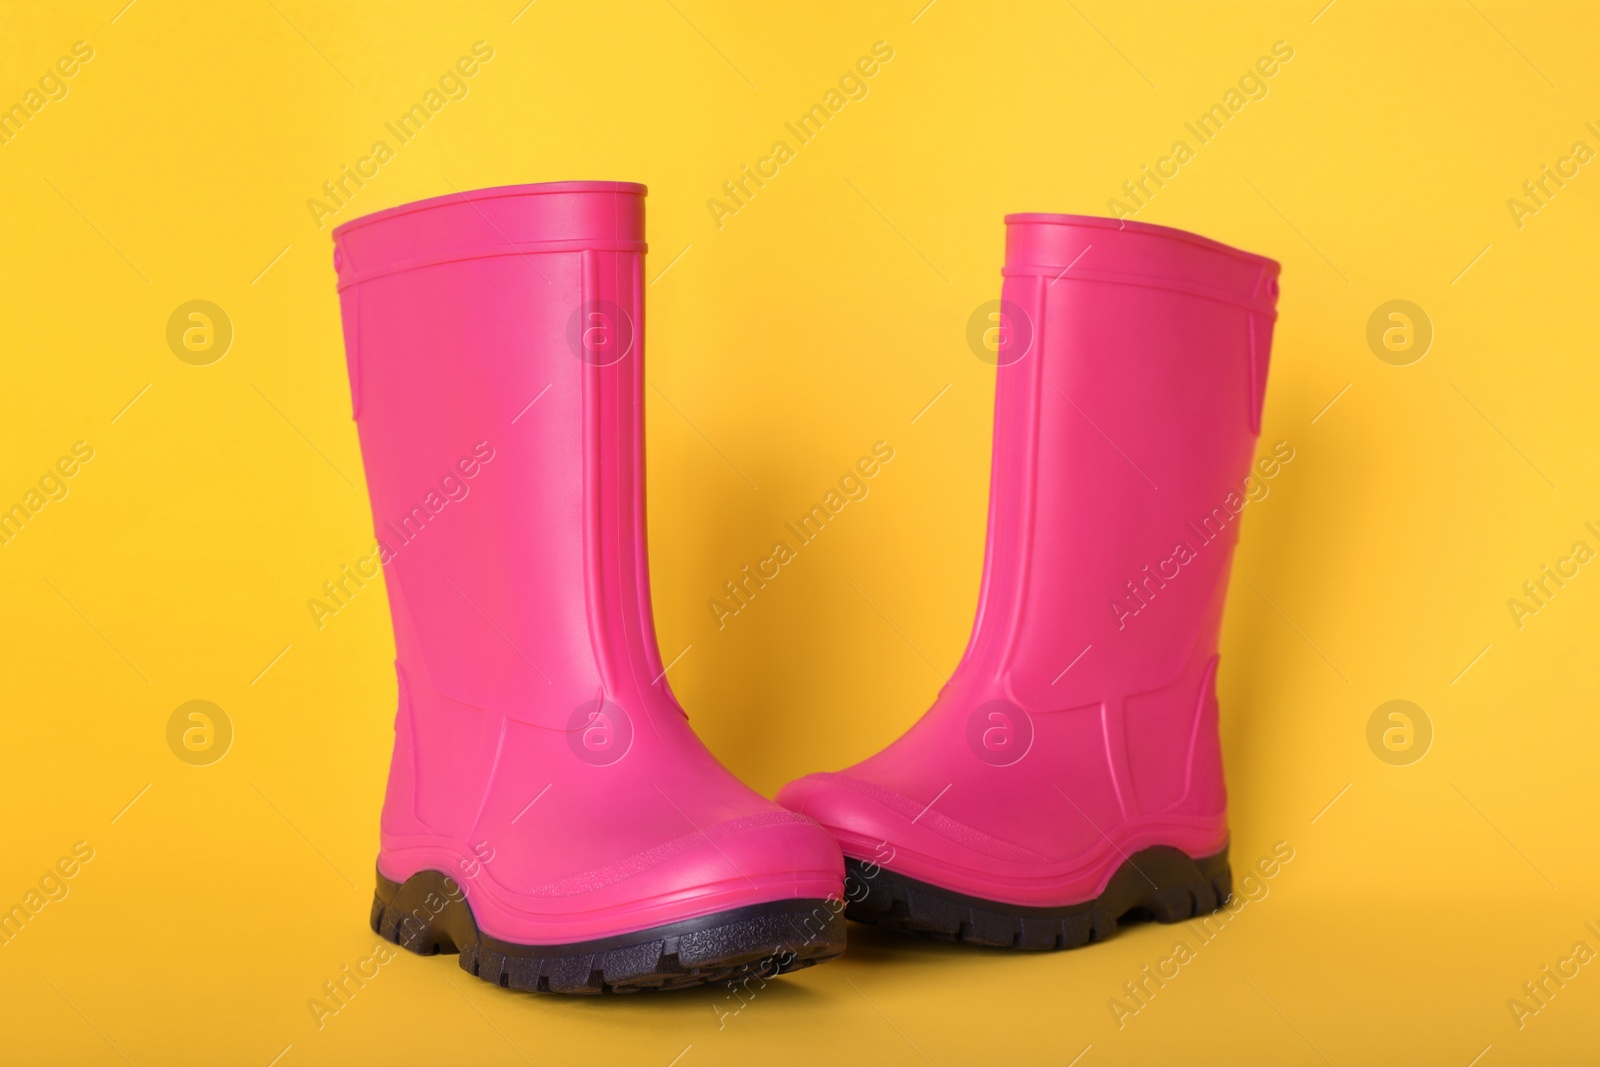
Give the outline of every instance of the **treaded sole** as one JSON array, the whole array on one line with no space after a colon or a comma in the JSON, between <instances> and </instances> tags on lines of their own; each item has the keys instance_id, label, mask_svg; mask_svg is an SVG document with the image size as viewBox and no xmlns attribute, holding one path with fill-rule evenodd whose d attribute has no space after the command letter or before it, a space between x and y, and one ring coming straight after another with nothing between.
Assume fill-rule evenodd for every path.
<instances>
[{"instance_id":1,"label":"treaded sole","mask_svg":"<svg viewBox=\"0 0 1600 1067\"><path fill-rule=\"evenodd\" d=\"M527 945L503 941L480 933L469 902L455 881L438 871L422 871L399 884L379 874L369 924L378 935L417 955L459 952L459 966L471 974L503 987L544 993L603 995L686 988L706 983L770 977L806 968L839 956L846 946L846 924L837 901L794 899L752 905L608 938L556 945Z\"/></svg>"},{"instance_id":2,"label":"treaded sole","mask_svg":"<svg viewBox=\"0 0 1600 1067\"><path fill-rule=\"evenodd\" d=\"M846 918L897 931L984 946L1029 951L1044 951L1075 948L1112 937L1121 922L1152 918L1161 923L1174 923L1220 908L1231 896L1231 872L1226 851L1196 860L1176 848L1155 845L1128 857L1099 896L1079 904L1050 908L1026 907L961 894L846 857Z\"/></svg>"}]
</instances>

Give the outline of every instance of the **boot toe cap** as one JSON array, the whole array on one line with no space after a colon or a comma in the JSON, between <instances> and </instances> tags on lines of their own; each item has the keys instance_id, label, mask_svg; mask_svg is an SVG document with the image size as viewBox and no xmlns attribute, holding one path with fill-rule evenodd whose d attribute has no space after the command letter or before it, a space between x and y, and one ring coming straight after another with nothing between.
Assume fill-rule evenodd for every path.
<instances>
[{"instance_id":1,"label":"boot toe cap","mask_svg":"<svg viewBox=\"0 0 1600 1067\"><path fill-rule=\"evenodd\" d=\"M778 793L777 802L822 824L838 838L845 855L860 859L882 859L886 853L908 850L960 866L981 869L995 863L1026 866L1048 861L1043 854L1002 839L935 809L939 788L930 788L928 798L922 800L849 773L816 773L788 784Z\"/></svg>"}]
</instances>

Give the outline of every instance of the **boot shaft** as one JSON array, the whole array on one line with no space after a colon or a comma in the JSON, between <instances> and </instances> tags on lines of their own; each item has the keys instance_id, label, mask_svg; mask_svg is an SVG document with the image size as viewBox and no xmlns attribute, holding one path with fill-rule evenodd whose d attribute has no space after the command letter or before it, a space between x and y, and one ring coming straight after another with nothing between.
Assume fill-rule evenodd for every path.
<instances>
[{"instance_id":1,"label":"boot shaft","mask_svg":"<svg viewBox=\"0 0 1600 1067\"><path fill-rule=\"evenodd\" d=\"M414 701L443 700L534 724L564 727L572 709L596 699L660 705L665 689L650 682L662 669L651 626L644 537L642 412L644 188L622 183L574 182L476 191L407 205L347 224L334 234L353 401L391 603L402 684Z\"/></svg>"},{"instance_id":2,"label":"boot shaft","mask_svg":"<svg viewBox=\"0 0 1600 1067\"><path fill-rule=\"evenodd\" d=\"M1193 673L1215 654L1222 601L1240 516L1259 478L1247 485L1260 418L1277 294L1277 264L1180 231L1134 223L1060 215L1008 216L1002 311L1005 334L999 354L988 549L979 617L967 659L983 674L1006 677L1012 699L1033 710L1068 708L1162 687Z\"/></svg>"}]
</instances>

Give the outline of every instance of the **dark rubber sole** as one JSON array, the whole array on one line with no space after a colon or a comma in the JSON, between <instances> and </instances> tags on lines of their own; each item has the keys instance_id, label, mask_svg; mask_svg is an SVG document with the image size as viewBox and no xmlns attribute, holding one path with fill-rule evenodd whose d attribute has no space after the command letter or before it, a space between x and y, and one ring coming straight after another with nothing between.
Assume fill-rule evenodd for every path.
<instances>
[{"instance_id":1,"label":"dark rubber sole","mask_svg":"<svg viewBox=\"0 0 1600 1067\"><path fill-rule=\"evenodd\" d=\"M419 956L456 951L461 969L504 988L549 993L596 995L685 988L706 983L779 975L824 962L841 954L846 947L846 924L837 902L795 899L752 905L613 937L544 947L505 942L480 933L468 900L454 880L437 871L423 871L398 884L379 874L369 924L378 935Z\"/></svg>"},{"instance_id":2,"label":"dark rubber sole","mask_svg":"<svg viewBox=\"0 0 1600 1067\"><path fill-rule=\"evenodd\" d=\"M1152 918L1161 923L1174 923L1219 909L1231 896L1231 872L1225 851L1197 861L1175 848L1160 846L1144 849L1125 859L1100 896L1080 904L1049 908L1025 907L960 894L846 857L846 918L888 929L988 947L1041 951L1075 948L1112 937L1121 922Z\"/></svg>"}]
</instances>

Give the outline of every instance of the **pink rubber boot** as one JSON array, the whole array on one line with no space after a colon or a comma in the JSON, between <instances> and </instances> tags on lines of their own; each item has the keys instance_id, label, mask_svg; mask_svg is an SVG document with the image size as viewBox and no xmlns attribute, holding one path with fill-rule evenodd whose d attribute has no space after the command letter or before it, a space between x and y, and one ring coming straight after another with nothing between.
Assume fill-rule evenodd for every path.
<instances>
[{"instance_id":1,"label":"pink rubber boot","mask_svg":"<svg viewBox=\"0 0 1600 1067\"><path fill-rule=\"evenodd\" d=\"M976 623L964 657L932 708L888 749L842 772L816 774L787 785L778 800L833 830L847 855L849 918L986 945L1032 949L1071 947L1110 936L1122 916L1137 909L1168 923L1214 909L1229 896L1228 836L1214 688L1220 619L1240 513L1293 450L1253 462L1275 313L1278 264L1184 232L1157 226L1067 215L1008 216L987 552Z\"/></svg>"},{"instance_id":2,"label":"pink rubber boot","mask_svg":"<svg viewBox=\"0 0 1600 1067\"><path fill-rule=\"evenodd\" d=\"M745 788L700 744L670 692L653 630L646 556L642 418L644 187L620 182L572 182L481 190L404 205L339 226L334 235L349 376L395 632L399 699L371 922L377 933L418 954L459 950L461 968L506 987L566 993L623 992L794 970L835 956L844 949L841 852L826 830Z\"/></svg>"}]
</instances>

